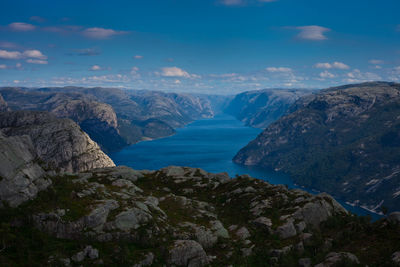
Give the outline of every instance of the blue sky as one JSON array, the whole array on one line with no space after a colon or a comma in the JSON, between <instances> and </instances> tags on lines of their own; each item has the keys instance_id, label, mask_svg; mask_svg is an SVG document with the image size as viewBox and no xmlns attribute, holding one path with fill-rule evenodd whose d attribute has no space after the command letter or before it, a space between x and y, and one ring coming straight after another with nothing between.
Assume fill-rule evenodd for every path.
<instances>
[{"instance_id":1,"label":"blue sky","mask_svg":"<svg viewBox=\"0 0 400 267\"><path fill-rule=\"evenodd\" d=\"M400 81L400 0L346 0L214 0L78 1L35 1L1 0L0 5L0 86L99 86L184 92L231 94L243 91L274 87L303 88L322 88L343 84L375 80Z\"/></svg>"}]
</instances>

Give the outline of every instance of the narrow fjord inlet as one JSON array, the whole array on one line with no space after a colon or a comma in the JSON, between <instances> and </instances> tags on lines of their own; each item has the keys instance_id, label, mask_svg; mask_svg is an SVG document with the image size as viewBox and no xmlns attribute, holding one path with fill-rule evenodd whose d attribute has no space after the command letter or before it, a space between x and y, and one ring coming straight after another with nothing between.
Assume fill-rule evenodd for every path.
<instances>
[{"instance_id":1,"label":"narrow fjord inlet","mask_svg":"<svg viewBox=\"0 0 400 267\"><path fill-rule=\"evenodd\" d=\"M294 184L292 180L288 175L263 168L240 165L233 162L232 159L237 152L255 138L263 130L246 126L240 121L230 115L224 114L218 114L214 118L198 120L182 128L178 129L176 134L172 136L149 141L143 141L125 148L120 151L109 154L116 165L124 165L139 170L143 169L152 170L156 170L170 166L183 166L195 168L200 168L213 173L226 172L232 177L244 174L267 181L273 184L282 184L286 185L290 188L301 188ZM370 215L374 220L382 217L359 207L354 207L340 200L338 201L349 210L359 215ZM318 193L310 188L302 188L302 189L312 193Z\"/></svg>"}]
</instances>

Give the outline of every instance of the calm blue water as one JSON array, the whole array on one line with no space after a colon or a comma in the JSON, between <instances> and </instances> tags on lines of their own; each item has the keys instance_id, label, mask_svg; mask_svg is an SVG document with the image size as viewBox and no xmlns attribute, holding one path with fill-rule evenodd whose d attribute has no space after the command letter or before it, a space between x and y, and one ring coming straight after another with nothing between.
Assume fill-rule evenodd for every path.
<instances>
[{"instance_id":1,"label":"calm blue water","mask_svg":"<svg viewBox=\"0 0 400 267\"><path fill-rule=\"evenodd\" d=\"M245 126L233 117L225 114L221 114L211 119L205 119L196 121L183 128L177 130L176 134L170 137L149 141L142 142L128 147L118 152L109 155L117 165L123 165L138 169L156 170L171 165L201 168L209 172L227 172L232 178L236 175L247 174L254 177L268 181L273 184L285 184L292 188L298 188L292 181L289 176L274 172L251 167L241 166L232 162L232 159L237 152L257 136L262 130ZM341 202L348 210L360 215L365 215L369 214L376 220L379 216L370 213L361 208L353 207ZM310 192L312 191L302 188Z\"/></svg>"}]
</instances>

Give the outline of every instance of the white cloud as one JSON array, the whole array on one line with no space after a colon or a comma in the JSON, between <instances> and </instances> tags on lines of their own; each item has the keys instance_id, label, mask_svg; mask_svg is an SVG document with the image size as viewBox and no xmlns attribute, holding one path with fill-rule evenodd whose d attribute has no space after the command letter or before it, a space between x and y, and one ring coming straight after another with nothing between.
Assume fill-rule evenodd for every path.
<instances>
[{"instance_id":1,"label":"white cloud","mask_svg":"<svg viewBox=\"0 0 400 267\"><path fill-rule=\"evenodd\" d=\"M94 65L90 67L92 68L88 69L92 71L98 71L103 69L98 65Z\"/></svg>"},{"instance_id":2,"label":"white cloud","mask_svg":"<svg viewBox=\"0 0 400 267\"><path fill-rule=\"evenodd\" d=\"M341 70L349 69L350 67L344 63L340 62L334 62L332 63L318 63L314 65L314 67L324 69L343 69Z\"/></svg>"},{"instance_id":3,"label":"white cloud","mask_svg":"<svg viewBox=\"0 0 400 267\"><path fill-rule=\"evenodd\" d=\"M181 81L177 79L173 82L176 84L181 84Z\"/></svg>"},{"instance_id":4,"label":"white cloud","mask_svg":"<svg viewBox=\"0 0 400 267\"><path fill-rule=\"evenodd\" d=\"M328 38L323 34L329 31L331 30L328 28L323 27L315 25L311 25L309 26L304 26L296 27L294 28L300 31L298 35L297 36L298 38L306 40L314 40L318 41L321 40L325 40Z\"/></svg>"},{"instance_id":5,"label":"white cloud","mask_svg":"<svg viewBox=\"0 0 400 267\"><path fill-rule=\"evenodd\" d=\"M35 64L39 64L43 65L48 64L48 61L47 60L33 59L27 59L26 62L28 63Z\"/></svg>"},{"instance_id":6,"label":"white cloud","mask_svg":"<svg viewBox=\"0 0 400 267\"><path fill-rule=\"evenodd\" d=\"M20 59L22 57L22 53L18 52L19 51L14 51L0 50L0 58L3 59Z\"/></svg>"},{"instance_id":7,"label":"white cloud","mask_svg":"<svg viewBox=\"0 0 400 267\"><path fill-rule=\"evenodd\" d=\"M265 69L269 72L276 72L287 73L292 72L292 69L291 68L283 67L268 67Z\"/></svg>"},{"instance_id":8,"label":"white cloud","mask_svg":"<svg viewBox=\"0 0 400 267\"><path fill-rule=\"evenodd\" d=\"M43 55L41 51L37 50L27 50L23 52L23 56L31 58L35 58L44 60L47 59L47 56Z\"/></svg>"},{"instance_id":9,"label":"white cloud","mask_svg":"<svg viewBox=\"0 0 400 267\"><path fill-rule=\"evenodd\" d=\"M326 78L334 78L335 76L335 75L325 70L325 71L320 73L319 75L320 77L325 79Z\"/></svg>"},{"instance_id":10,"label":"white cloud","mask_svg":"<svg viewBox=\"0 0 400 267\"><path fill-rule=\"evenodd\" d=\"M7 65L4 64L0 64L0 69L7 69Z\"/></svg>"},{"instance_id":11,"label":"white cloud","mask_svg":"<svg viewBox=\"0 0 400 267\"><path fill-rule=\"evenodd\" d=\"M384 63L384 61L382 60L376 59L372 59L368 61L370 62L368 63L375 65L385 64Z\"/></svg>"},{"instance_id":12,"label":"white cloud","mask_svg":"<svg viewBox=\"0 0 400 267\"><path fill-rule=\"evenodd\" d=\"M124 31L118 31L111 29L107 29L98 27L94 27L92 28L88 28L84 30L83 30L82 34L86 37L96 39L107 39L114 36L128 33Z\"/></svg>"},{"instance_id":13,"label":"white cloud","mask_svg":"<svg viewBox=\"0 0 400 267\"><path fill-rule=\"evenodd\" d=\"M8 25L9 29L13 30L14 31L31 31L35 29L36 27L34 25L26 23L19 22L15 22Z\"/></svg>"},{"instance_id":14,"label":"white cloud","mask_svg":"<svg viewBox=\"0 0 400 267\"><path fill-rule=\"evenodd\" d=\"M137 59L141 59L144 57L141 55L136 55L132 58Z\"/></svg>"},{"instance_id":15,"label":"white cloud","mask_svg":"<svg viewBox=\"0 0 400 267\"><path fill-rule=\"evenodd\" d=\"M161 76L168 77L175 77L194 78L200 78L200 76L195 74L190 74L186 71L180 68L176 67L165 67L163 68L162 69Z\"/></svg>"},{"instance_id":16,"label":"white cloud","mask_svg":"<svg viewBox=\"0 0 400 267\"><path fill-rule=\"evenodd\" d=\"M25 58L30 58L42 60L42 61L47 60L47 56L43 55L39 50L27 50L23 52L22 53L18 51L14 51L0 50L0 58L3 59L13 59L15 60ZM46 63L40 63L43 64L48 64ZM31 63L33 62L29 62L27 63Z\"/></svg>"}]
</instances>

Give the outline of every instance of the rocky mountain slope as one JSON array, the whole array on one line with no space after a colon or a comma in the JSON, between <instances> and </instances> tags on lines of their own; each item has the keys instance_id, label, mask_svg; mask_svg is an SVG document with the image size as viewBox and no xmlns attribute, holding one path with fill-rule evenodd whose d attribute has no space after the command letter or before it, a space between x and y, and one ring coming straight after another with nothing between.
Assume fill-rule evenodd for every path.
<instances>
[{"instance_id":1,"label":"rocky mountain slope","mask_svg":"<svg viewBox=\"0 0 400 267\"><path fill-rule=\"evenodd\" d=\"M112 88L88 88L74 87L30 89L24 88L11 88L3 87L0 92L13 110L21 109L28 110L46 110L54 113L58 116L71 118L76 122L88 133L90 137L101 145L107 152L117 150L127 145L144 140L168 136L175 133L175 129L200 118L213 117L213 112L207 99L185 94L166 93L151 91L144 91L124 90Z\"/></svg>"},{"instance_id":2,"label":"rocky mountain slope","mask_svg":"<svg viewBox=\"0 0 400 267\"><path fill-rule=\"evenodd\" d=\"M240 151L234 158L235 162L248 165L255 165L284 171L289 173L298 184L326 191L355 204L361 205L376 211L387 210L399 210L400 204L400 131L400 84L380 82L375 82L331 88L303 98L296 102L291 108L290 113L271 125L253 141Z\"/></svg>"},{"instance_id":3,"label":"rocky mountain slope","mask_svg":"<svg viewBox=\"0 0 400 267\"><path fill-rule=\"evenodd\" d=\"M366 264L379 266L400 264L400 213L391 214L388 218L372 224L365 218L360 218L350 214L330 196L326 194L312 195L301 190L288 190L284 185L274 185L245 175L231 178L225 173L211 174L200 169L172 166L156 171L138 171L123 166L115 167L89 138L70 119L59 119L49 113L39 112L17 111L0 113L0 195L2 202L0 213L1 266L89 266L94 265L117 266L270 266L336 266ZM66 166L72 166L74 173L64 173L57 170ZM83 164L65 164L66 159L73 161L79 157Z\"/></svg>"},{"instance_id":4,"label":"rocky mountain slope","mask_svg":"<svg viewBox=\"0 0 400 267\"><path fill-rule=\"evenodd\" d=\"M111 159L102 152L97 144L90 139L74 122L68 119L58 119L52 114L45 112L16 111L12 112L0 112L0 199L11 206L16 206L27 200L36 196L38 192L49 186L51 181L47 177L50 173L75 172L85 171L94 168L115 166Z\"/></svg>"},{"instance_id":5,"label":"rocky mountain slope","mask_svg":"<svg viewBox=\"0 0 400 267\"><path fill-rule=\"evenodd\" d=\"M17 88L0 88L10 107L14 110L33 110L48 111L61 118L69 118L75 121L96 142L98 142L105 151L117 150L127 145L127 143L121 136L118 129L118 125L116 113L110 105L96 101L81 94L71 93L46 93L24 90Z\"/></svg>"},{"instance_id":6,"label":"rocky mountain slope","mask_svg":"<svg viewBox=\"0 0 400 267\"><path fill-rule=\"evenodd\" d=\"M258 128L264 128L281 117L296 100L305 95L312 93L312 90L292 89L263 89L265 90L249 91L236 95L225 109L225 112L234 116L245 123L246 125Z\"/></svg>"}]
</instances>

